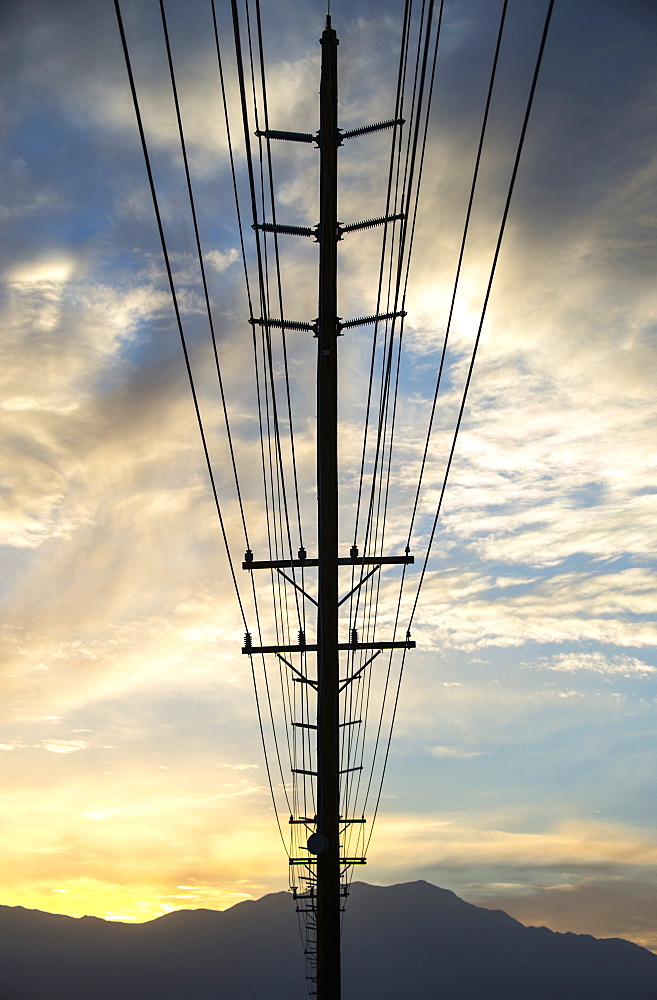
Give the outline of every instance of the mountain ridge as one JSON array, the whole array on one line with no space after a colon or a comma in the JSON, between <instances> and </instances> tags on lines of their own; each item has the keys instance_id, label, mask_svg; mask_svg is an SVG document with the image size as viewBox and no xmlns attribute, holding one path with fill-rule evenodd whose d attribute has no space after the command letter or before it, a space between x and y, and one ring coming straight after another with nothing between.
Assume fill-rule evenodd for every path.
<instances>
[{"instance_id":1,"label":"mountain ridge","mask_svg":"<svg viewBox=\"0 0 657 1000\"><path fill-rule=\"evenodd\" d=\"M343 937L343 998L347 1000L371 996L381 1000L434 1000L548 1000L558 995L561 1000L657 1000L657 956L629 941L525 926L502 910L488 910L463 900L451 891L421 881L385 887L354 882L346 910ZM266 995L269 1000L302 1000L307 995L295 905L288 892L276 892L255 900L245 900L223 911L204 908L174 911L137 925L88 916L78 918L19 907L0 906L0 1000L112 1000L119 995L125 1000L254 1000Z\"/></svg>"}]
</instances>

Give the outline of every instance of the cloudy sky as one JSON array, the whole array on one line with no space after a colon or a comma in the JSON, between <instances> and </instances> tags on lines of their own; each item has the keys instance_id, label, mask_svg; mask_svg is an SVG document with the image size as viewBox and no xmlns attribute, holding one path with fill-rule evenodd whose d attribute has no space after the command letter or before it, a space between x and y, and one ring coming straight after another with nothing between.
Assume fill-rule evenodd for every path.
<instances>
[{"instance_id":1,"label":"cloudy sky","mask_svg":"<svg viewBox=\"0 0 657 1000\"><path fill-rule=\"evenodd\" d=\"M163 266L114 12L110 0L12 0L2 10L1 367L2 475L2 807L0 903L138 921L181 907L222 907L287 886L287 864L271 808L247 658L239 655L243 631L217 521ZM425 878L471 900L556 929L626 937L656 949L657 813L654 796L656 683L655 572L655 131L657 15L650 1L558 0L466 412L413 632L419 648L408 656L386 784L363 878L376 884ZM453 0L446 4L409 289L388 536L391 552L403 549L443 335L499 15L498 0ZM249 324L208 4L169 1L170 28L230 415L252 544L265 558ZM546 5L543 0L513 0L453 329L445 392L439 409L412 548L419 557L426 545L461 387L476 330ZM239 563L244 549L207 335L157 3L125 0L124 14L153 165L231 548ZM340 37L341 119L344 128L392 117L402 4L332 0L333 21ZM271 127L316 131L321 4L263 1ZM387 139L354 139L341 153L341 218L348 221L382 214ZM344 510L350 515L371 328L362 328L340 343ZM312 519L314 343L301 332L288 341L304 514ZM311 147L281 144L274 152L279 215L295 225L316 223L316 156ZM353 236L341 244L341 316L368 315L375 307L372 235ZM282 249L287 314L303 320L316 315L316 252L311 241L289 241ZM239 132L227 4L218 4L234 127Z\"/></svg>"}]
</instances>

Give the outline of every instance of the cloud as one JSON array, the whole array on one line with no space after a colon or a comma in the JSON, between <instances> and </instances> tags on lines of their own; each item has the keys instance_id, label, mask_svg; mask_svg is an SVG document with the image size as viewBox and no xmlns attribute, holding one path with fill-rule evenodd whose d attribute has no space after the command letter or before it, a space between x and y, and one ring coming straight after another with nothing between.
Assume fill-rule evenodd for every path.
<instances>
[{"instance_id":1,"label":"cloud","mask_svg":"<svg viewBox=\"0 0 657 1000\"><path fill-rule=\"evenodd\" d=\"M68 754L89 748L90 743L80 740L49 740L44 742L40 745L47 751L60 754Z\"/></svg>"},{"instance_id":2,"label":"cloud","mask_svg":"<svg viewBox=\"0 0 657 1000\"><path fill-rule=\"evenodd\" d=\"M3 744L6 754L3 899L48 909L65 898L67 911L139 919L182 906L222 905L282 885L285 871L261 764L251 678L239 649L243 627L236 607L171 311L113 12L87 3L14 5L2 74L12 82L2 220L14 236L3 243L1 422L3 482ZM547 914L568 928L564 898L584 900L585 876L600 881L600 907L624 898L629 909L639 867L653 877L652 832L639 826L554 819L600 791L617 814L636 813L650 783L642 726L649 713L654 577L654 293L651 216L656 165L650 134L654 58L647 31L627 33L629 12L604 4L585 53L578 28L587 12L576 3L562 18L542 78L468 404L413 636L421 648L407 664L395 744L419 767L395 786L404 808L376 829L374 872L481 882L499 896L508 882L532 886ZM445 29L410 283L385 549L403 552L444 329L490 58L487 5L469 5ZM258 554L268 552L252 350L208 11L192 4L183 17L172 11L176 65L250 543ZM209 341L157 11L132 5L129 34L194 376L247 620L255 618L239 563L245 546ZM485 159L413 544L419 562L433 518L486 278L526 83L522 65L508 63ZM317 12L279 4L265 11L271 126L316 130ZM397 17L384 7L374 17L341 14L341 123L345 128L392 116ZM353 526L372 337L366 327L340 338L341 513L345 539ZM303 520L315 524L315 341L297 332L287 342ZM346 142L341 150L341 218L350 222L384 212L388 133ZM280 222L317 223L317 152L280 142L273 149ZM345 318L374 311L381 230L341 240L340 308ZM280 240L285 308L293 318L313 319L317 306L317 246L291 237ZM497 764L505 782L462 781L463 815L423 816L420 803L455 790L452 775ZM553 819L541 825L476 814L471 801L493 794L508 803L542 803ZM377 635L392 625L399 577L383 571ZM245 205L240 109L232 133ZM279 377L283 459L289 464L284 382ZM262 599L262 634L276 635L273 609ZM272 368L282 374L282 344L274 337ZM645 922L646 900L636 891L636 912ZM226 65L230 100L236 94L233 70ZM628 894L610 891L620 873ZM547 773L558 761L559 787Z\"/></svg>"},{"instance_id":3,"label":"cloud","mask_svg":"<svg viewBox=\"0 0 657 1000\"><path fill-rule=\"evenodd\" d=\"M624 677L641 676L647 676L656 672L657 668L634 657L619 655L609 657L599 652L597 653L572 653L560 654L549 660L544 661L544 665L550 670L567 672L586 671L607 675L620 675Z\"/></svg>"},{"instance_id":4,"label":"cloud","mask_svg":"<svg viewBox=\"0 0 657 1000\"><path fill-rule=\"evenodd\" d=\"M580 873L576 869L568 873L573 882L551 885L548 881L541 883L538 871L533 877L537 880L527 884L473 884L462 891L468 900L479 905L503 910L527 925L548 927L555 931L593 934L599 938L618 937L631 940L650 950L657 951L657 936L655 930L654 874L647 869L640 878L617 874L607 877L601 872L594 881L587 881L583 872L583 881L578 881Z\"/></svg>"},{"instance_id":5,"label":"cloud","mask_svg":"<svg viewBox=\"0 0 657 1000\"><path fill-rule=\"evenodd\" d=\"M222 762L217 766L224 768L237 771L244 771L248 770L257 769L260 765L249 763L236 763Z\"/></svg>"},{"instance_id":6,"label":"cloud","mask_svg":"<svg viewBox=\"0 0 657 1000\"><path fill-rule=\"evenodd\" d=\"M525 923L548 926L555 930L628 938L654 950L657 944L654 932L656 870L651 830L589 820L569 821L531 833L501 826L502 816L475 817L471 811L468 815L406 816L384 815L378 820L376 837L370 853L370 878L377 883L422 878L452 889L467 900L483 906L502 909Z\"/></svg>"},{"instance_id":7,"label":"cloud","mask_svg":"<svg viewBox=\"0 0 657 1000\"><path fill-rule=\"evenodd\" d=\"M480 752L476 751L469 751L453 746L436 745L430 748L430 752L433 756L441 758L443 757L466 758L476 757L480 755Z\"/></svg>"},{"instance_id":8,"label":"cloud","mask_svg":"<svg viewBox=\"0 0 657 1000\"><path fill-rule=\"evenodd\" d=\"M42 212L47 209L61 211L66 205L52 185L40 185L39 180L35 181L27 164L24 159L19 157L6 165L5 174L4 195L5 203L0 205L0 220L20 219L26 216Z\"/></svg>"},{"instance_id":9,"label":"cloud","mask_svg":"<svg viewBox=\"0 0 657 1000\"><path fill-rule=\"evenodd\" d=\"M84 267L79 260L62 254L25 262L9 276L9 292L2 311L4 328L2 389L4 402L0 411L3 442L3 480L2 526L5 544L34 548L49 538L69 535L92 517L86 498L72 495L80 481L89 449L89 428L98 426L98 401L92 399L102 380L116 379L138 324L154 317L168 302L153 286L111 287L84 280L80 272Z\"/></svg>"},{"instance_id":10,"label":"cloud","mask_svg":"<svg viewBox=\"0 0 657 1000\"><path fill-rule=\"evenodd\" d=\"M606 867L614 871L625 871L631 879L634 866L645 868L654 879L657 857L649 828L644 830L627 824L588 820L567 820L536 832L499 827L501 816L467 815L405 816L388 813L377 820L377 839L372 851L372 863L378 872L408 869L415 871L448 871L473 872L492 868L522 871L531 866L564 871L592 871ZM400 866L396 851L403 843L405 863Z\"/></svg>"},{"instance_id":11,"label":"cloud","mask_svg":"<svg viewBox=\"0 0 657 1000\"><path fill-rule=\"evenodd\" d=\"M19 787L4 790L7 824L3 848L8 861L2 886L3 899L11 897L19 904L78 915L91 912L117 920L118 912L140 921L181 906L200 905L220 908L280 886L282 879L273 880L269 872L283 870L284 853L274 834L275 826L267 816L267 792L248 777L227 776L225 783L214 769L211 794L207 789L208 766L163 773L154 767L140 772L132 766L126 775L60 773L60 784L39 795ZM182 902L178 885L195 885ZM55 890L63 896L55 902L51 895Z\"/></svg>"},{"instance_id":12,"label":"cloud","mask_svg":"<svg viewBox=\"0 0 657 1000\"><path fill-rule=\"evenodd\" d=\"M227 269L233 263L238 259L238 253L234 248L225 252L215 250L211 250L206 253L205 257L216 271L220 273Z\"/></svg>"},{"instance_id":13,"label":"cloud","mask_svg":"<svg viewBox=\"0 0 657 1000\"><path fill-rule=\"evenodd\" d=\"M488 577L463 574L457 567L429 574L423 589L424 610L416 619L414 633L423 648L433 648L446 642L457 647L471 649L493 646L519 646L529 642L569 642L590 641L630 646L652 646L657 638L653 624L647 617L650 593L655 584L651 569L633 569L595 573L587 572L558 573L538 580L531 580L515 594L493 592ZM467 590L462 589L467 579Z\"/></svg>"}]
</instances>

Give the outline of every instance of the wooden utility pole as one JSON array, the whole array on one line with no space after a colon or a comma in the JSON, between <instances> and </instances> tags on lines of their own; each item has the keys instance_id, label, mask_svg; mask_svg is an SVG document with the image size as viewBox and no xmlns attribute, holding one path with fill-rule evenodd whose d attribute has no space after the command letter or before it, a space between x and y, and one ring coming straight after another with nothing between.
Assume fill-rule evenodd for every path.
<instances>
[{"instance_id":1,"label":"wooden utility pole","mask_svg":"<svg viewBox=\"0 0 657 1000\"><path fill-rule=\"evenodd\" d=\"M316 134L267 130L256 133L266 138L318 144L320 151L320 223L314 228L260 222L254 225L259 231L315 238L319 244L319 274L318 317L313 323L261 317L250 322L262 327L314 332L317 339L317 558L309 558L303 548L296 559L256 560L249 550L242 567L249 571L318 568L317 641L309 644L301 631L298 645L253 646L251 634L247 632L242 652L247 655L275 653L294 673L294 679L305 683L317 693L316 725L293 720L292 724L316 730L316 771L296 772L315 776L317 809L316 817L290 816L290 822L310 829L305 856L290 859L290 866L298 865L309 874L304 876L305 890L295 892L299 911L305 913L311 933L311 985L318 1000L341 1000L340 925L341 903L347 893L345 875L352 865L365 863L365 858L344 857L340 835L350 824L366 822L362 817L354 818L340 815L340 725L340 695L376 657L372 657L348 678L339 679L340 651L380 650L415 647L409 636L403 642L359 642L355 627L346 642L339 642L339 606L384 564L412 564L413 556L360 556L354 545L347 556L339 556L338 508L338 340L342 330L392 319L404 313L390 313L341 322L337 313L337 246L343 234L402 219L400 215L340 226L337 215L337 151L343 140L403 124L399 119L343 132L338 126L337 36L328 14L321 39L320 128ZM373 567L346 595L339 599L339 567ZM305 656L314 652L317 657L317 680L305 675ZM298 653L302 658L298 669L283 654ZM308 596L295 581L294 586Z\"/></svg>"}]
</instances>

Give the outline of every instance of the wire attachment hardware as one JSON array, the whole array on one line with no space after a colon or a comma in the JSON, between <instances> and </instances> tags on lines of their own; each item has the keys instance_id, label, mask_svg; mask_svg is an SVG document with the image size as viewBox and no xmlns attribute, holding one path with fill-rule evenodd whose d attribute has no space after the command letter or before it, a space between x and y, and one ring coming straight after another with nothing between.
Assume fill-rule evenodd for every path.
<instances>
[{"instance_id":1,"label":"wire attachment hardware","mask_svg":"<svg viewBox=\"0 0 657 1000\"><path fill-rule=\"evenodd\" d=\"M406 220L406 214L399 214L369 219L362 222L338 226L338 238L341 239L343 234L371 228L391 222Z\"/></svg>"},{"instance_id":2,"label":"wire attachment hardware","mask_svg":"<svg viewBox=\"0 0 657 1000\"><path fill-rule=\"evenodd\" d=\"M393 312L362 317L343 322L339 320L338 325L339 330L348 329L359 326L376 324L376 323L397 318L403 318L408 314L404 311Z\"/></svg>"},{"instance_id":3,"label":"wire attachment hardware","mask_svg":"<svg viewBox=\"0 0 657 1000\"><path fill-rule=\"evenodd\" d=\"M254 133L258 138L262 137L270 139L293 141L307 143L318 142L318 134L266 129L268 130L258 130Z\"/></svg>"},{"instance_id":4,"label":"wire attachment hardware","mask_svg":"<svg viewBox=\"0 0 657 1000\"><path fill-rule=\"evenodd\" d=\"M345 131L339 130L342 139L348 139L382 130L391 128L405 124L405 119L400 118L353 129Z\"/></svg>"}]
</instances>

